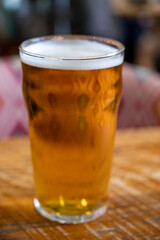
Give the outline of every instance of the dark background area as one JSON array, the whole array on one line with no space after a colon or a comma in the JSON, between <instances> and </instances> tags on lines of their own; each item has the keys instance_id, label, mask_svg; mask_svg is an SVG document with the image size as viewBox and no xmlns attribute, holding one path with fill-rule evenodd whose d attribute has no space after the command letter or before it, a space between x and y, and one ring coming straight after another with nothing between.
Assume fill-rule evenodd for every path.
<instances>
[{"instance_id":1,"label":"dark background area","mask_svg":"<svg viewBox=\"0 0 160 240\"><path fill-rule=\"evenodd\" d=\"M79 34L94 35L116 39L124 43L126 47L125 61L138 64L160 72L160 4L159 0L147 1L143 0L66 0L0 0L0 56L18 54L18 46L23 40L34 37L46 35L61 34ZM122 6L117 5L122 3Z\"/></svg>"}]
</instances>

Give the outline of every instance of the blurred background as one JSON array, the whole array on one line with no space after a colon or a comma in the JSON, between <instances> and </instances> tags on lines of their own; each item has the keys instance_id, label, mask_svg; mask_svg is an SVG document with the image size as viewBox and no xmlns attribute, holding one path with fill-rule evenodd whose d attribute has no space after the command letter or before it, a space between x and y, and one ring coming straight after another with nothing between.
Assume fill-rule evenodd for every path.
<instances>
[{"instance_id":1,"label":"blurred background","mask_svg":"<svg viewBox=\"0 0 160 240\"><path fill-rule=\"evenodd\" d=\"M15 136L13 135L28 133L28 128L27 115L22 93L22 74L20 62L18 55L18 47L21 42L29 38L46 35L73 34L80 34L93 35L111 38L118 40L124 43L126 48L125 55L125 61L123 69L123 92L118 115L118 128L139 127L144 127L160 125L160 0L0 0L0 137Z\"/></svg>"},{"instance_id":2,"label":"blurred background","mask_svg":"<svg viewBox=\"0 0 160 240\"><path fill-rule=\"evenodd\" d=\"M18 53L18 45L24 40L28 38L44 35L59 34L84 34L102 36L117 39L125 44L126 48L125 61L138 64L160 72L160 0L0 0L0 55L9 55Z\"/></svg>"}]
</instances>

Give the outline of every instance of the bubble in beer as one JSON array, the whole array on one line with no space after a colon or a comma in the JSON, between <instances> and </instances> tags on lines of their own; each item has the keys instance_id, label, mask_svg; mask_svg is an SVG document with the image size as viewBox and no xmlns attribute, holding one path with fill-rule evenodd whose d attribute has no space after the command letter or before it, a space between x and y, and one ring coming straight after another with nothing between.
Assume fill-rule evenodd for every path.
<instances>
[{"instance_id":1,"label":"bubble in beer","mask_svg":"<svg viewBox=\"0 0 160 240\"><path fill-rule=\"evenodd\" d=\"M56 97L53 93L49 93L48 96L48 101L51 108L54 108L56 104L56 100L57 102Z\"/></svg>"},{"instance_id":2,"label":"bubble in beer","mask_svg":"<svg viewBox=\"0 0 160 240\"><path fill-rule=\"evenodd\" d=\"M94 84L93 88L96 94L97 93L100 91L100 85L97 79Z\"/></svg>"},{"instance_id":3,"label":"bubble in beer","mask_svg":"<svg viewBox=\"0 0 160 240\"><path fill-rule=\"evenodd\" d=\"M85 94L81 94L78 98L78 103L80 110L84 110L87 106L89 99L88 101L88 96Z\"/></svg>"}]
</instances>

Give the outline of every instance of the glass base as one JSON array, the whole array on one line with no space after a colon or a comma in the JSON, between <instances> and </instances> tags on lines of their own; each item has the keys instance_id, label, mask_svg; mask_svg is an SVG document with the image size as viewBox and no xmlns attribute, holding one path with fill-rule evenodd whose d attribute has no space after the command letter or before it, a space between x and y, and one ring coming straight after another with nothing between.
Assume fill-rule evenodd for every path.
<instances>
[{"instance_id":1,"label":"glass base","mask_svg":"<svg viewBox=\"0 0 160 240\"><path fill-rule=\"evenodd\" d=\"M108 205L105 205L96 210L89 214L79 215L75 216L63 215L52 213L43 208L41 204L40 203L37 198L34 198L34 205L39 214L48 219L52 221L54 221L65 224L75 224L88 222L93 220L101 216L105 213L107 206Z\"/></svg>"}]
</instances>

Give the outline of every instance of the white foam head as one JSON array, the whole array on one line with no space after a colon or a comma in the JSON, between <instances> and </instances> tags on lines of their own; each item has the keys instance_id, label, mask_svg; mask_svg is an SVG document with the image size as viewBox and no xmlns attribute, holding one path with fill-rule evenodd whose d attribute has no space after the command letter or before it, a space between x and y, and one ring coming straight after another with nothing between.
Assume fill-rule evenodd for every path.
<instances>
[{"instance_id":1,"label":"white foam head","mask_svg":"<svg viewBox=\"0 0 160 240\"><path fill-rule=\"evenodd\" d=\"M39 41L34 41L30 44L26 44L27 42L22 43L20 50L20 55L22 62L23 62L29 65L45 68L57 69L72 70L81 70L102 69L112 67L122 64L124 55L123 52L119 54L119 49L110 45L96 41L85 40L81 39L55 39L47 38Z\"/></svg>"}]
</instances>

